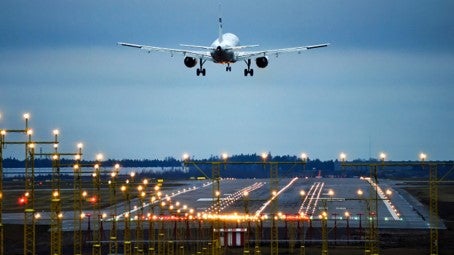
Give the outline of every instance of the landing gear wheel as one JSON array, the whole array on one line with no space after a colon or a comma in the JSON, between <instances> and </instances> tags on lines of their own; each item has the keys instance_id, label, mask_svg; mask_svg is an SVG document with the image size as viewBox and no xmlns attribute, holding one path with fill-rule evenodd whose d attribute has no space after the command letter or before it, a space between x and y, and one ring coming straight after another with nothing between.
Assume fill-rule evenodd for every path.
<instances>
[{"instance_id":1,"label":"landing gear wheel","mask_svg":"<svg viewBox=\"0 0 454 255\"><path fill-rule=\"evenodd\" d=\"M246 59L245 62L247 65L247 69L244 69L244 76L248 76L246 75L250 74L250 76L253 76L254 72L253 73L253 69L249 68L251 67L251 61L249 58L246 62Z\"/></svg>"},{"instance_id":2,"label":"landing gear wheel","mask_svg":"<svg viewBox=\"0 0 454 255\"><path fill-rule=\"evenodd\" d=\"M197 76L200 76L201 73L203 77L204 76L206 75L206 70L207 69L203 68L203 64L204 64L206 60L204 60L201 58L199 59L200 63L199 61L200 65L200 69L199 67L196 71Z\"/></svg>"},{"instance_id":3,"label":"landing gear wheel","mask_svg":"<svg viewBox=\"0 0 454 255\"><path fill-rule=\"evenodd\" d=\"M251 76L253 76L254 72L254 70L252 69L244 69L244 76L248 76L248 74Z\"/></svg>"},{"instance_id":4,"label":"landing gear wheel","mask_svg":"<svg viewBox=\"0 0 454 255\"><path fill-rule=\"evenodd\" d=\"M203 68L203 69L198 68L196 71L197 76L200 76L201 73L203 77L204 76L206 75L206 69Z\"/></svg>"}]
</instances>

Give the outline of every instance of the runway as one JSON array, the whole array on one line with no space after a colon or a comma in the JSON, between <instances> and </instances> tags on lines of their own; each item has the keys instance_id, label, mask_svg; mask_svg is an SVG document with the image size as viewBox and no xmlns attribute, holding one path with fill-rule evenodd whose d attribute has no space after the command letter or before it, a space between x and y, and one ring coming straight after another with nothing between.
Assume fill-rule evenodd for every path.
<instances>
[{"instance_id":1,"label":"runway","mask_svg":"<svg viewBox=\"0 0 454 255\"><path fill-rule=\"evenodd\" d=\"M388 180L379 180L378 184L367 178L298 178L279 178L278 188L275 192L271 191L269 179L221 179L219 197L220 220L252 220L258 217L263 220L265 224L271 220L271 206L272 200L276 199L278 206L277 216L280 223L293 220L311 220L316 228L320 223L319 217L325 209L328 215L328 226L344 227L348 224L352 227L367 226L368 218L375 215L373 210L375 201L377 206L378 228L415 229L429 229L429 214L428 209L409 194L399 187L399 182ZM144 199L141 205L139 198L132 198L130 211L125 200L113 206L100 209L103 215L104 229L109 229L112 219L112 213L115 207L117 212L116 217L120 229L125 216L134 222L141 214L143 220L170 221L180 220L184 218L191 220L210 220L215 214L216 207L213 201L213 182L207 181L186 180L176 182L180 185L170 188L163 187L161 197L154 200ZM3 213L3 224L23 224L24 213ZM74 224L73 211L67 211L63 213L62 226L63 231L72 231ZM42 210L36 224L50 224L50 213ZM88 219L84 219L82 223L82 229L88 229ZM94 215L92 210L84 210L85 215ZM151 189L146 197L155 195ZM91 218L90 228L92 228L94 217ZM440 229L445 227L440 220ZM375 189L378 193L375 198Z\"/></svg>"}]
</instances>

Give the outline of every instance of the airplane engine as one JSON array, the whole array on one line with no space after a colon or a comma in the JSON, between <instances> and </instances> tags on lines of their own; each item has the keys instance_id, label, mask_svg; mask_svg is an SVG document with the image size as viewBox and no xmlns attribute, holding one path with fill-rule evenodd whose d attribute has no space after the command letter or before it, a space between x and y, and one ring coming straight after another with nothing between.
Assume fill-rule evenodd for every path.
<instances>
[{"instance_id":1,"label":"airplane engine","mask_svg":"<svg viewBox=\"0 0 454 255\"><path fill-rule=\"evenodd\" d=\"M186 67L190 68L194 67L197 63L197 59L190 57L185 57L184 59L184 63Z\"/></svg>"},{"instance_id":2,"label":"airplane engine","mask_svg":"<svg viewBox=\"0 0 454 255\"><path fill-rule=\"evenodd\" d=\"M266 57L258 57L260 58L256 58L256 63L257 67L262 68L263 68L267 67L268 63L268 58Z\"/></svg>"}]
</instances>

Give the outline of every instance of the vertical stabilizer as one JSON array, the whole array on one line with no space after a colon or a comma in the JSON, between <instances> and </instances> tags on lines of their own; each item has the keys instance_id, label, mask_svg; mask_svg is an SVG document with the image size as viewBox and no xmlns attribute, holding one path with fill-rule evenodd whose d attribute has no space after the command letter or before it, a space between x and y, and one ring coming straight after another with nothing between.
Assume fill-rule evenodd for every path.
<instances>
[{"instance_id":1,"label":"vertical stabilizer","mask_svg":"<svg viewBox=\"0 0 454 255\"><path fill-rule=\"evenodd\" d=\"M223 29L222 22L221 4L222 3L219 3L219 11L218 28L218 34L219 32L218 39L219 43L222 42Z\"/></svg>"}]
</instances>

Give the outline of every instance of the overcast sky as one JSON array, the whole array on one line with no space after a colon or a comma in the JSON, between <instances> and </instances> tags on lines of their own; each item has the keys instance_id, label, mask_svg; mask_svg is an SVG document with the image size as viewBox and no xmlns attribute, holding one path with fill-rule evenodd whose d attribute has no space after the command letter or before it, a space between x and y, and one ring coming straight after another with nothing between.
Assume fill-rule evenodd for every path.
<instances>
[{"instance_id":1,"label":"overcast sky","mask_svg":"<svg viewBox=\"0 0 454 255\"><path fill-rule=\"evenodd\" d=\"M79 141L85 144L86 158L90 159L100 151L108 158L163 158L167 156L180 157L184 151L199 158L226 152L233 154L270 152L274 154L298 155L304 151L312 158L335 159L342 150L352 159L374 157L384 150L392 160L416 159L420 152L426 152L431 159L453 159L454 149L454 2L449 0L439 1L363 1L277 1L271 0L227 1L222 4L224 31L235 33L243 44L260 44L261 49L290 47L330 42L329 47L271 58L267 69L256 69L253 77L243 77L244 62L233 64L231 72L225 72L225 66L206 63L207 77L196 77L195 70L184 67L182 56L162 53L151 53L115 45L119 41L177 48L180 43L210 45L217 36L218 1L207 0L125 1L31 1L0 1L0 128L16 129L23 127L22 113L30 112L36 140L52 139L51 131L55 128L61 129L61 152L72 152ZM10 145L3 153L20 157L24 150ZM23 137L8 136L19 140Z\"/></svg>"}]
</instances>

